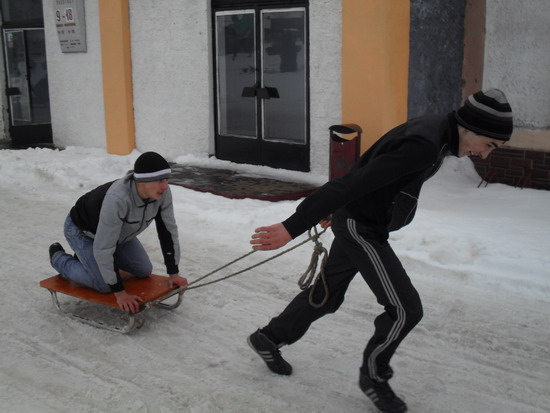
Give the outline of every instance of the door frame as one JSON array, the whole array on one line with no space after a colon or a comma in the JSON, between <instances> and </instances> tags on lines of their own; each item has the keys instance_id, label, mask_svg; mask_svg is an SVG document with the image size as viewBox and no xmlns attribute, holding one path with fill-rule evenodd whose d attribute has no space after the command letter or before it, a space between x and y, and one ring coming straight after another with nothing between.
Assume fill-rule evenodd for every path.
<instances>
[{"instance_id":1,"label":"door frame","mask_svg":"<svg viewBox=\"0 0 550 413\"><path fill-rule=\"evenodd\" d=\"M239 163L246 163L307 172L310 171L310 111L309 60L309 5L307 0L243 0L239 1L221 0L212 0L211 5L212 31L213 83L214 109L214 136L215 154L217 158ZM305 141L300 143L288 142L279 142L275 140L266 140L263 136L263 112L261 99L256 98L256 136L252 138L245 138L228 135L220 135L220 112L218 91L217 20L217 13L245 11L254 11L255 25L255 63L257 68L262 68L262 55L263 51L262 40L262 11L267 10L273 11L282 10L303 9L304 13L304 44L306 48L304 61L305 83L304 87L305 107L304 131L305 135ZM222 139L224 144L219 144Z\"/></svg>"}]
</instances>

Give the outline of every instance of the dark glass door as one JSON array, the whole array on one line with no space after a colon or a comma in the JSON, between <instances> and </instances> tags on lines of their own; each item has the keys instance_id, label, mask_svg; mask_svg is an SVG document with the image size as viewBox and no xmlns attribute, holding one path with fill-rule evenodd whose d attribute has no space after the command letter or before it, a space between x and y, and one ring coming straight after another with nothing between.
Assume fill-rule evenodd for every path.
<instances>
[{"instance_id":1,"label":"dark glass door","mask_svg":"<svg viewBox=\"0 0 550 413\"><path fill-rule=\"evenodd\" d=\"M217 158L238 162L265 165L279 168L309 171L309 130L307 88L307 48L306 9L302 7L264 9L257 7L252 9L221 11L215 12L216 88L216 153Z\"/></svg>"},{"instance_id":2,"label":"dark glass door","mask_svg":"<svg viewBox=\"0 0 550 413\"><path fill-rule=\"evenodd\" d=\"M7 86L7 93L9 102L10 124L10 135L14 143L25 144L51 142L52 138L49 95L44 33L42 28L3 29Z\"/></svg>"}]
</instances>

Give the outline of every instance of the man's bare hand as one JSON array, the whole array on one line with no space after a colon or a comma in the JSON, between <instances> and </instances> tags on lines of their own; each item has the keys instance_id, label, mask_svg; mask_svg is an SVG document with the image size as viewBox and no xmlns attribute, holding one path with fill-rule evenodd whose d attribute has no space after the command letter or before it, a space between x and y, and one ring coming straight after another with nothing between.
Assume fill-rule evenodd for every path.
<instances>
[{"instance_id":1,"label":"man's bare hand","mask_svg":"<svg viewBox=\"0 0 550 413\"><path fill-rule=\"evenodd\" d=\"M320 221L320 223L319 223L322 228L325 229L331 226L331 216L328 216Z\"/></svg>"},{"instance_id":2,"label":"man's bare hand","mask_svg":"<svg viewBox=\"0 0 550 413\"><path fill-rule=\"evenodd\" d=\"M182 287L188 285L188 280L184 277L179 276L179 274L171 274L168 279L169 287L172 288L173 286ZM183 294L184 291L181 291L180 294Z\"/></svg>"},{"instance_id":3,"label":"man's bare hand","mask_svg":"<svg viewBox=\"0 0 550 413\"><path fill-rule=\"evenodd\" d=\"M121 310L128 312L135 313L139 311L139 306L143 301L140 297L135 295L131 295L127 293L124 290L119 292L114 293L118 305Z\"/></svg>"},{"instance_id":4,"label":"man's bare hand","mask_svg":"<svg viewBox=\"0 0 550 413\"><path fill-rule=\"evenodd\" d=\"M250 242L253 246L253 250L272 250L277 249L287 244L292 238L282 223L279 223L274 225L257 228L251 238Z\"/></svg>"}]
</instances>

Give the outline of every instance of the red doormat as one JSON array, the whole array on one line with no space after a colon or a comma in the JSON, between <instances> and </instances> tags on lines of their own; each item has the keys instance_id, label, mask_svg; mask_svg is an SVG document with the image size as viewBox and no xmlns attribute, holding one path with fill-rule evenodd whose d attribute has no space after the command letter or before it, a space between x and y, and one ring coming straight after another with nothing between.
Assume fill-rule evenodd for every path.
<instances>
[{"instance_id":1,"label":"red doormat","mask_svg":"<svg viewBox=\"0 0 550 413\"><path fill-rule=\"evenodd\" d=\"M313 185L305 183L283 181L261 177L255 177L245 173L228 170L172 164L172 177L169 183L202 192L206 192L232 199L242 199L247 198L271 201L296 200L307 196L318 188Z\"/></svg>"}]
</instances>

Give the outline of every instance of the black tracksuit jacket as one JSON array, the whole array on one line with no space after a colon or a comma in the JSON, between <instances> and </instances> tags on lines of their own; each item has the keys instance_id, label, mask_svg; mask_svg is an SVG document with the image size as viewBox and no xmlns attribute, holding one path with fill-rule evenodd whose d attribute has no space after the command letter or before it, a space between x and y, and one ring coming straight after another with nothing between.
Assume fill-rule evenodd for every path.
<instances>
[{"instance_id":1,"label":"black tracksuit jacket","mask_svg":"<svg viewBox=\"0 0 550 413\"><path fill-rule=\"evenodd\" d=\"M418 117L396 127L384 135L368 150L364 153L349 173L340 178L329 181L301 202L295 213L282 223L293 238L295 238L315 225L322 219L341 209L357 221L367 226L375 239L386 240L390 231L394 231L410 223L414 216L421 187L425 181L437 172L445 156L452 154L456 156L458 151L458 132L456 122L452 113L447 115Z\"/></svg>"}]
</instances>

